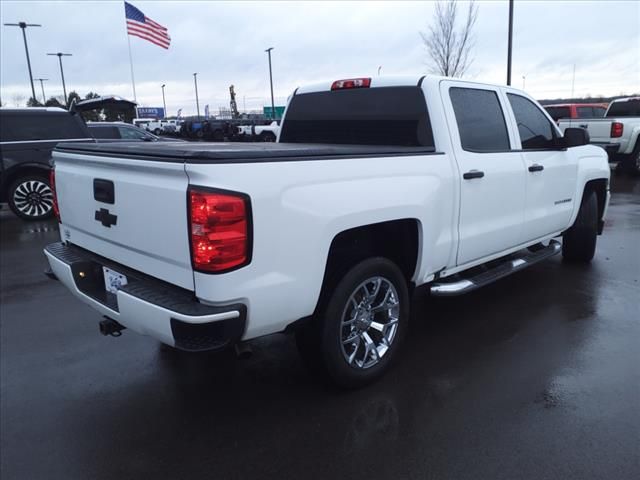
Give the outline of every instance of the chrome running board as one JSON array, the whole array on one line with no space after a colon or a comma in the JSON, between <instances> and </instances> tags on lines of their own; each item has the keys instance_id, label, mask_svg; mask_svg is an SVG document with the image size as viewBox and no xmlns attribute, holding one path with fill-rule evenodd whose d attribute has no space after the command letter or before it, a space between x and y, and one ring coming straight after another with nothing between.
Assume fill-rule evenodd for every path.
<instances>
[{"instance_id":1,"label":"chrome running board","mask_svg":"<svg viewBox=\"0 0 640 480\"><path fill-rule=\"evenodd\" d=\"M489 284L528 267L548 258L560 252L562 243L552 240L547 247L542 247L538 250L514 257L513 255L506 257L502 263L474 275L452 281L438 281L432 284L430 288L431 294L435 296L454 296L464 294Z\"/></svg>"}]
</instances>

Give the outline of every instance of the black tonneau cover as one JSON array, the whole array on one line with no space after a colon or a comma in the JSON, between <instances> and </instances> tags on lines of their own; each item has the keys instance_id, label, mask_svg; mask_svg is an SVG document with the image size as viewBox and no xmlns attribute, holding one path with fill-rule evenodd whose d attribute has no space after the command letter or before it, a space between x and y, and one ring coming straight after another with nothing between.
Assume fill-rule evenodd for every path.
<instances>
[{"instance_id":1,"label":"black tonneau cover","mask_svg":"<svg viewBox=\"0 0 640 480\"><path fill-rule=\"evenodd\" d=\"M54 151L67 152L91 155L173 162L206 163L238 163L305 160L318 159L353 158L373 156L402 156L434 154L436 150L432 147L375 146L284 143L252 143L154 142L121 142L101 144L89 143L59 143Z\"/></svg>"}]
</instances>

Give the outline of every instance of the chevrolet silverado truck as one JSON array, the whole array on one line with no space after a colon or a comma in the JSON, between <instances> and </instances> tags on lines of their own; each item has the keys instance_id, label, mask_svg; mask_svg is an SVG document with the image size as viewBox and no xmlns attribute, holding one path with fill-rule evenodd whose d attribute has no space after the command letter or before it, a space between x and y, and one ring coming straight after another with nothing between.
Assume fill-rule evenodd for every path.
<instances>
[{"instance_id":1,"label":"chevrolet silverado truck","mask_svg":"<svg viewBox=\"0 0 640 480\"><path fill-rule=\"evenodd\" d=\"M54 152L55 207L60 223L61 241L45 248L51 271L74 295L105 317L100 323L102 333L116 335L126 328L186 351L215 350L277 332L294 332L302 357L338 385L354 388L372 381L390 368L407 333L411 292L423 286L434 296L453 296L467 293L561 252L567 261L591 262L601 233L609 199L609 170L605 151L589 144L585 130L567 128L563 136L549 115L526 93L512 88L437 77L348 78L298 88L288 102L277 143L157 143L62 144Z\"/></svg>"},{"instance_id":2,"label":"chevrolet silverado truck","mask_svg":"<svg viewBox=\"0 0 640 480\"><path fill-rule=\"evenodd\" d=\"M630 97L615 100L610 104L603 119L560 119L559 124L560 129L580 127L588 130L591 143L604 148L608 153L610 161L617 162L620 170L636 175L640 174L640 97Z\"/></svg>"}]
</instances>

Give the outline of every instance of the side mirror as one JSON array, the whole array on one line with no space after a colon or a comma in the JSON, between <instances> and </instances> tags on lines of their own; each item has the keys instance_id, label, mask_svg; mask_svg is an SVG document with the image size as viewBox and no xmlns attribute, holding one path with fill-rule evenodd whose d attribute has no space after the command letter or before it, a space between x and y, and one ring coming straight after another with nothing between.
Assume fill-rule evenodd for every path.
<instances>
[{"instance_id":1,"label":"side mirror","mask_svg":"<svg viewBox=\"0 0 640 480\"><path fill-rule=\"evenodd\" d=\"M589 133L586 129L582 128L566 128L564 132L563 140L564 146L567 148L578 146L586 145L590 142L590 138Z\"/></svg>"}]
</instances>

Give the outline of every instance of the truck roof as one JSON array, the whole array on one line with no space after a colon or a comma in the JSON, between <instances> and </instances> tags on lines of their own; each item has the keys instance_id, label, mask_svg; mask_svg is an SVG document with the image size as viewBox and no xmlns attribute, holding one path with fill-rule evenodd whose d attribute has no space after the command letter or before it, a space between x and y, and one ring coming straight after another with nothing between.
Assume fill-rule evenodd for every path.
<instances>
[{"instance_id":1,"label":"truck roof","mask_svg":"<svg viewBox=\"0 0 640 480\"><path fill-rule=\"evenodd\" d=\"M370 78L370 88L383 87L408 86L414 86L421 85L426 82L435 83L445 80L452 80L473 85L489 85L485 82L477 82L455 78L432 75L401 75L397 76L350 77L353 78ZM294 94L300 94L316 92L330 91L332 84L336 81L348 79L348 78L340 78L308 84L301 86L295 90Z\"/></svg>"}]
</instances>

